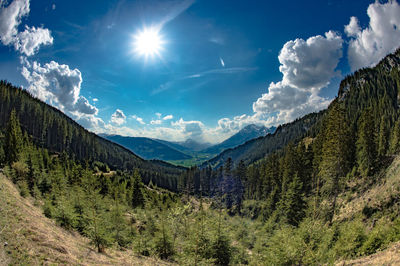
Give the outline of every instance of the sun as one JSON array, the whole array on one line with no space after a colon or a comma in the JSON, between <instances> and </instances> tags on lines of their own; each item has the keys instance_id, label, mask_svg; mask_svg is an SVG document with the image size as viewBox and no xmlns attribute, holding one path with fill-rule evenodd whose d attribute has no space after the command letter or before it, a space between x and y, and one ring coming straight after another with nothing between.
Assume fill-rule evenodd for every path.
<instances>
[{"instance_id":1,"label":"sun","mask_svg":"<svg viewBox=\"0 0 400 266\"><path fill-rule=\"evenodd\" d=\"M140 56L144 56L145 58L157 56L160 56L160 52L164 49L163 48L164 41L161 36L158 29L154 27L150 27L152 28L145 28L134 36L134 50L136 54Z\"/></svg>"}]
</instances>

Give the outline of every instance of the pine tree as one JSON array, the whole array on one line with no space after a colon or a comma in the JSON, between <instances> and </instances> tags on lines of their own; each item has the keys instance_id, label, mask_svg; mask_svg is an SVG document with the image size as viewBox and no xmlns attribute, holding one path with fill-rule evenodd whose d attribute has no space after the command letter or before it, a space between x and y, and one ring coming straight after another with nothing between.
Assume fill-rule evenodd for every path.
<instances>
[{"instance_id":1,"label":"pine tree","mask_svg":"<svg viewBox=\"0 0 400 266\"><path fill-rule=\"evenodd\" d=\"M143 187L143 183L142 183L140 175L137 169L136 169L133 174L133 176L131 179L132 192L131 197L131 205L133 208L140 207L144 206L144 198L142 189Z\"/></svg>"},{"instance_id":2,"label":"pine tree","mask_svg":"<svg viewBox=\"0 0 400 266\"><path fill-rule=\"evenodd\" d=\"M371 109L366 109L362 114L359 121L359 126L358 137L356 145L357 149L357 161L360 173L362 173L365 177L373 173L376 163L376 158L377 154L376 147L375 127L374 120Z\"/></svg>"},{"instance_id":3,"label":"pine tree","mask_svg":"<svg viewBox=\"0 0 400 266\"><path fill-rule=\"evenodd\" d=\"M323 181L323 185L321 189L322 194L328 199L328 205L326 209L325 217L328 221L332 221L335 209L337 196L339 192L339 179L345 177L351 168L352 166L353 149L352 138L352 133L343 108L338 101L332 103L327 117L324 141L322 145L322 152L321 161L319 167L319 174Z\"/></svg>"},{"instance_id":4,"label":"pine tree","mask_svg":"<svg viewBox=\"0 0 400 266\"><path fill-rule=\"evenodd\" d=\"M378 154L380 158L384 157L387 154L388 150L389 129L389 127L388 122L389 124L389 122L386 116L382 116L381 118L379 131L378 140Z\"/></svg>"},{"instance_id":5,"label":"pine tree","mask_svg":"<svg viewBox=\"0 0 400 266\"><path fill-rule=\"evenodd\" d=\"M17 117L15 109L14 108L11 112L10 118L7 127L6 132L5 147L6 159L9 164L10 164L17 161L18 160L23 147L23 138L21 129L19 121Z\"/></svg>"},{"instance_id":6,"label":"pine tree","mask_svg":"<svg viewBox=\"0 0 400 266\"><path fill-rule=\"evenodd\" d=\"M306 203L304 200L303 184L297 174L293 179L293 181L288 185L288 189L282 198L279 204L278 211L282 217L281 218L283 221L292 225L297 226L301 220L305 215L305 211Z\"/></svg>"}]
</instances>

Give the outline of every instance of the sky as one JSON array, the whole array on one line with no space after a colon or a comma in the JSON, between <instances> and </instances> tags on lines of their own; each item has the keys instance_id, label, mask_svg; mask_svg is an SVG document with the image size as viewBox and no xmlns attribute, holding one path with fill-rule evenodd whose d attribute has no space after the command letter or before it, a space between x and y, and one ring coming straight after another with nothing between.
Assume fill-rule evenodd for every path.
<instances>
[{"instance_id":1,"label":"sky","mask_svg":"<svg viewBox=\"0 0 400 266\"><path fill-rule=\"evenodd\" d=\"M22 87L36 97L58 108L91 132L149 137L181 142L189 138L202 142L217 143L234 134L248 124L259 124L269 127L289 122L308 113L325 109L337 94L340 79L360 68L372 66L400 45L400 7L397 1L295 0L279 1L207 0L131 0L90 1L32 0L0 0L0 78Z\"/></svg>"}]
</instances>

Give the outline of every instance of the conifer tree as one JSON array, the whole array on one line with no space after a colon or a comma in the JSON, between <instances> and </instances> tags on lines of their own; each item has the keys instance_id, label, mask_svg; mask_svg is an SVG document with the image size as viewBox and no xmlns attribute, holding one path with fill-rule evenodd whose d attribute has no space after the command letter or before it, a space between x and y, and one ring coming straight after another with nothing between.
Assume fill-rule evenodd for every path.
<instances>
[{"instance_id":1,"label":"conifer tree","mask_svg":"<svg viewBox=\"0 0 400 266\"><path fill-rule=\"evenodd\" d=\"M377 154L376 148L376 144L375 129L374 119L372 115L372 110L369 108L362 113L359 122L358 138L356 143L357 149L357 161L360 173L362 173L365 177L373 173L375 167Z\"/></svg>"},{"instance_id":2,"label":"conifer tree","mask_svg":"<svg viewBox=\"0 0 400 266\"><path fill-rule=\"evenodd\" d=\"M321 189L322 194L327 198L328 202L325 218L331 222L335 211L337 196L339 192L339 179L346 176L352 166L353 145L352 142L352 134L343 108L338 101L332 103L327 117L324 141L322 145L322 152L321 161L319 167L319 174L323 181L323 185Z\"/></svg>"},{"instance_id":3,"label":"conifer tree","mask_svg":"<svg viewBox=\"0 0 400 266\"><path fill-rule=\"evenodd\" d=\"M137 169L136 169L133 174L133 176L131 179L132 192L131 201L131 205L133 208L140 207L144 206L144 198L142 188L143 188L143 184L139 173Z\"/></svg>"},{"instance_id":4,"label":"conifer tree","mask_svg":"<svg viewBox=\"0 0 400 266\"><path fill-rule=\"evenodd\" d=\"M292 225L297 226L303 217L304 217L305 213L306 202L304 200L303 184L299 177L296 174L292 182L288 186L288 188L286 192L279 203L278 212L282 217L281 218L283 221Z\"/></svg>"},{"instance_id":5,"label":"conifer tree","mask_svg":"<svg viewBox=\"0 0 400 266\"><path fill-rule=\"evenodd\" d=\"M380 158L384 157L387 154L388 150L389 129L389 127L388 122L389 124L389 122L386 116L382 116L381 118L379 130L378 141L378 154Z\"/></svg>"},{"instance_id":6,"label":"conifer tree","mask_svg":"<svg viewBox=\"0 0 400 266\"><path fill-rule=\"evenodd\" d=\"M6 159L9 164L10 164L18 160L23 147L23 138L21 129L20 124L14 108L11 112L10 118L7 127L6 132L5 147Z\"/></svg>"}]
</instances>

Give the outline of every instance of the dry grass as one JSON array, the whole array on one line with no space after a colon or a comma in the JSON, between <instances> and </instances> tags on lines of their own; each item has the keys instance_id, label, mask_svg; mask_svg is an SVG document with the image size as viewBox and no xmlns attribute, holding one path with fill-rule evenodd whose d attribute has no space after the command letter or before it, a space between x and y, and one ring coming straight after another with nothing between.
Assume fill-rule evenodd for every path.
<instances>
[{"instance_id":1,"label":"dry grass","mask_svg":"<svg viewBox=\"0 0 400 266\"><path fill-rule=\"evenodd\" d=\"M106 254L98 254L89 244L89 240L75 232L71 232L57 226L54 222L43 215L41 209L33 204L31 200L22 198L13 183L0 173L0 265L5 265L9 264L16 265L52 265L56 264L67 265L167 265L167 263L153 258L139 257L130 250L123 251L115 249L107 249ZM3 244L7 241L7 245Z\"/></svg>"},{"instance_id":2,"label":"dry grass","mask_svg":"<svg viewBox=\"0 0 400 266\"><path fill-rule=\"evenodd\" d=\"M341 195L340 199L338 202L341 206L335 216L335 220L345 220L352 219L356 214L361 213L364 207L367 206L372 209L381 210L385 209L388 204L400 195L400 156L397 156L393 161L389 168L385 172L385 176L365 191L360 191L362 184L351 184L356 187L355 192L345 195Z\"/></svg>"},{"instance_id":3,"label":"dry grass","mask_svg":"<svg viewBox=\"0 0 400 266\"><path fill-rule=\"evenodd\" d=\"M356 259L347 261L342 261L335 264L339 266L352 265L400 265L400 242L397 242L387 249L383 251L378 252L369 256Z\"/></svg>"}]
</instances>

